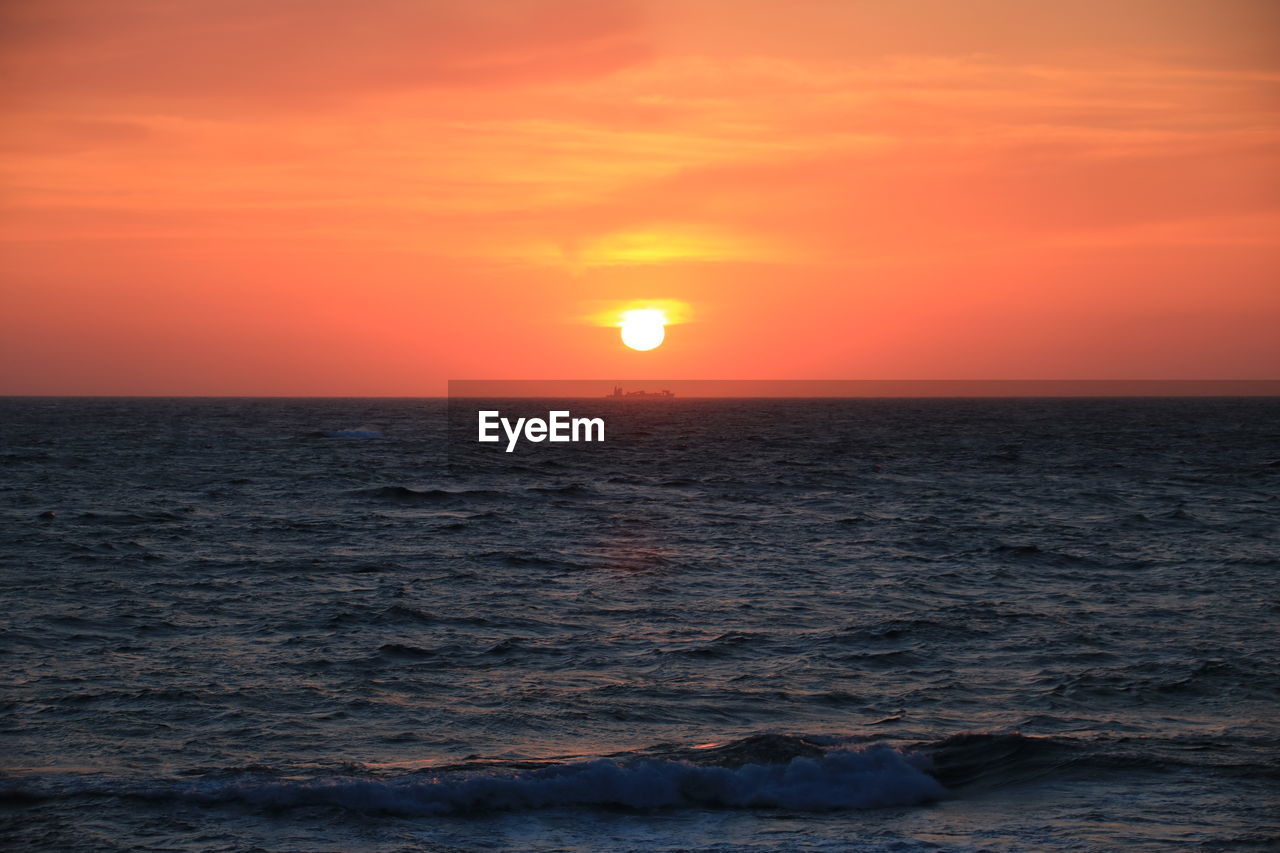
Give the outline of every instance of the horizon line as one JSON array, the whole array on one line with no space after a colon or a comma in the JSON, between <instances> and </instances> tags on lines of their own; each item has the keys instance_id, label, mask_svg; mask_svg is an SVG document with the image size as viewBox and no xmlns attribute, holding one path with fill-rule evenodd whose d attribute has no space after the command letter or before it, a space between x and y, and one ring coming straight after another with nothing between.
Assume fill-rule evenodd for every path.
<instances>
[{"instance_id":1,"label":"horizon line","mask_svg":"<svg viewBox=\"0 0 1280 853\"><path fill-rule=\"evenodd\" d=\"M1198 397L1231 396L1259 397L1280 396L1280 379L919 379L851 380L808 379L716 380L639 378L627 380L449 380L449 398L547 397L613 397L615 390L655 392L670 390L675 397L688 398L950 398L1085 397Z\"/></svg>"},{"instance_id":2,"label":"horizon line","mask_svg":"<svg viewBox=\"0 0 1280 853\"><path fill-rule=\"evenodd\" d=\"M743 380L640 379L622 380L480 380L449 380L445 394L296 394L78 393L0 394L0 399L228 399L317 400L321 399L412 400L501 398L606 398L614 386L650 391L675 388L679 399L732 399L985 398L1186 397L1280 397L1280 379L1029 379Z\"/></svg>"}]
</instances>

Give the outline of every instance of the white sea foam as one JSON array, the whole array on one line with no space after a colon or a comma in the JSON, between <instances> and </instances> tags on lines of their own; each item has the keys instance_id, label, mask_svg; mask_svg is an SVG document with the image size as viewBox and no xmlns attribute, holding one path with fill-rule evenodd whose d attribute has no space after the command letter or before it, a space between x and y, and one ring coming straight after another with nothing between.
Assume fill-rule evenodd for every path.
<instances>
[{"instance_id":1,"label":"white sea foam","mask_svg":"<svg viewBox=\"0 0 1280 853\"><path fill-rule=\"evenodd\" d=\"M913 805L943 797L947 790L924 770L927 758L880 745L861 751L836 751L815 758L798 757L785 764L748 764L740 767L700 766L681 761L644 760L626 763L604 760L552 766L517 775L458 773L435 777L417 776L396 780L335 778L306 781L219 780L197 783L179 792L181 798L209 802L239 801L262 807L279 808L329 804L362 812L385 812L412 815L440 815L476 811L537 809L572 806L646 809L691 807L712 808L779 808L795 810L823 810Z\"/></svg>"}]
</instances>

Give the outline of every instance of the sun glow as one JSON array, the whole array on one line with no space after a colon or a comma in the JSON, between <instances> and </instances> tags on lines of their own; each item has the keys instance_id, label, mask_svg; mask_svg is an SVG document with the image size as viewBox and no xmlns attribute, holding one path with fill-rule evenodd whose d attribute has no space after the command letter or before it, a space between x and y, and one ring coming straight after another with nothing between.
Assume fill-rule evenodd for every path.
<instances>
[{"instance_id":1,"label":"sun glow","mask_svg":"<svg viewBox=\"0 0 1280 853\"><path fill-rule=\"evenodd\" d=\"M633 309L622 313L619 323L622 342L633 350L644 351L652 350L661 345L665 337L665 327L668 322L666 314L661 309Z\"/></svg>"},{"instance_id":2,"label":"sun glow","mask_svg":"<svg viewBox=\"0 0 1280 853\"><path fill-rule=\"evenodd\" d=\"M619 329L622 343L628 348L638 351L649 351L661 346L665 340L667 327L692 322L692 308L688 302L669 298L643 298L619 302L601 301L584 304L584 313L578 316L577 321L600 327Z\"/></svg>"}]
</instances>

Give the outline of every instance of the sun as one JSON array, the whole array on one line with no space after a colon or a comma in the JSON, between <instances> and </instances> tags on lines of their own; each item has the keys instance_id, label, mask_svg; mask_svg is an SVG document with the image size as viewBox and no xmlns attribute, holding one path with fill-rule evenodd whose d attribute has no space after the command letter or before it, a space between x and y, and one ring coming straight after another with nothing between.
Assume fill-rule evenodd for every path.
<instances>
[{"instance_id":1,"label":"sun","mask_svg":"<svg viewBox=\"0 0 1280 853\"><path fill-rule=\"evenodd\" d=\"M628 348L638 351L650 351L662 346L666 336L666 327L691 322L691 306L684 301L668 298L631 299L626 302L602 302L586 303L583 308L590 312L579 316L578 322L584 322L594 326L620 329L622 343Z\"/></svg>"},{"instance_id":2,"label":"sun","mask_svg":"<svg viewBox=\"0 0 1280 853\"><path fill-rule=\"evenodd\" d=\"M621 328L621 338L623 343L634 350L645 351L654 349L663 343L665 336L665 327L668 322L666 314L661 309L636 309L623 312L618 324Z\"/></svg>"}]
</instances>

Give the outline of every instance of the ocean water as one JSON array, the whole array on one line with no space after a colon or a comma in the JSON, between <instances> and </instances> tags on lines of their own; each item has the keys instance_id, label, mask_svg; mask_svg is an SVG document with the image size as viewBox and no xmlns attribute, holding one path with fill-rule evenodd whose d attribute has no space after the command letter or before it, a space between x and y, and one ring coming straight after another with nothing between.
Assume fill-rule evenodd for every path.
<instances>
[{"instance_id":1,"label":"ocean water","mask_svg":"<svg viewBox=\"0 0 1280 853\"><path fill-rule=\"evenodd\" d=\"M19 850L558 850L1256 850L1280 848L1280 528L1280 399L879 400L677 400L607 403L607 442L504 455L448 434L444 402L429 400L0 399L2 756L0 838Z\"/></svg>"}]
</instances>

